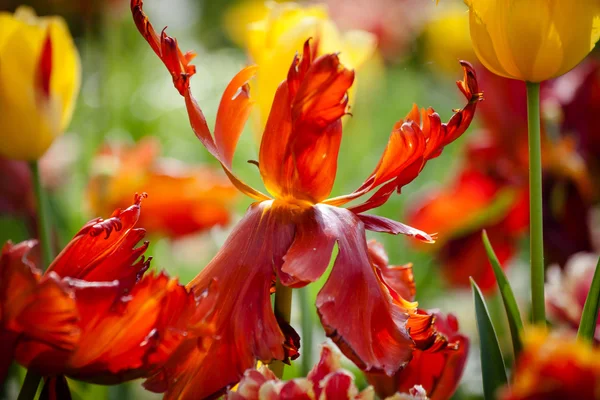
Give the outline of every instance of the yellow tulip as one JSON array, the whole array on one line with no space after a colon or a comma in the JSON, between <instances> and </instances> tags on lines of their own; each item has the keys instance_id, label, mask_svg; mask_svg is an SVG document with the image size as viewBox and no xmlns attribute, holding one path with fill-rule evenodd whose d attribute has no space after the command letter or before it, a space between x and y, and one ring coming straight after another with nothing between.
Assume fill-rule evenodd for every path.
<instances>
[{"instance_id":1,"label":"yellow tulip","mask_svg":"<svg viewBox=\"0 0 600 400\"><path fill-rule=\"evenodd\" d=\"M262 20L252 24L247 35L246 45L251 58L260 68L256 83L253 87L253 95L258 107L260 126L263 127L266 122L277 87L286 77L291 62L296 52L301 54L304 42L311 37L319 40L318 54L339 52L342 63L348 68L357 68L373 55L376 45L376 39L373 34L357 30L341 33L329 18L326 7L320 5L308 6L302 6L295 3L270 3L266 17ZM354 98L351 91L350 100Z\"/></svg>"},{"instance_id":2,"label":"yellow tulip","mask_svg":"<svg viewBox=\"0 0 600 400\"><path fill-rule=\"evenodd\" d=\"M470 32L475 51L481 62L490 70L500 76L532 82L539 82L562 75L577 65L593 48L600 35L600 0L464 0L470 11Z\"/></svg>"},{"instance_id":3,"label":"yellow tulip","mask_svg":"<svg viewBox=\"0 0 600 400\"><path fill-rule=\"evenodd\" d=\"M65 21L59 17L37 17L31 8L21 7L13 14L0 11L0 155L8 158L32 161L42 156L56 137L63 133L71 119L80 83L80 65L79 56Z\"/></svg>"},{"instance_id":4,"label":"yellow tulip","mask_svg":"<svg viewBox=\"0 0 600 400\"><path fill-rule=\"evenodd\" d=\"M476 56L474 52L469 33L468 13L461 7L450 6L446 7L438 6L434 11L432 18L426 23L423 33L424 50L427 63L431 62L434 68L453 74L460 70L460 65L457 60L466 60L472 62L476 61Z\"/></svg>"}]
</instances>

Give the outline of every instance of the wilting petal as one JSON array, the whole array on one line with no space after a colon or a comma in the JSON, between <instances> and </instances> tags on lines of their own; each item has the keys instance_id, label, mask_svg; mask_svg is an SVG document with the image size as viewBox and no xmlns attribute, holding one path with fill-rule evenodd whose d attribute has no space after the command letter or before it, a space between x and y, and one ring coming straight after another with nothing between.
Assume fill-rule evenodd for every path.
<instances>
[{"instance_id":1,"label":"wilting petal","mask_svg":"<svg viewBox=\"0 0 600 400\"><path fill-rule=\"evenodd\" d=\"M196 72L194 65L189 64L195 55L192 51L184 54L179 49L176 39L169 36L163 31L159 38L142 8L143 0L131 0L131 9L134 21L138 29L167 68L172 75L174 86L184 98L191 126L196 135L205 147L221 164L224 170L234 186L247 195L257 200L267 200L267 196L246 184L234 175L230 168L232 155L243 126L249 113L249 104L247 81L255 72L253 68L246 68L236 76L226 90L226 95L233 93L232 97L225 97L221 103L223 110L218 111L218 138L216 142L212 135L202 111L192 94L189 84L191 76Z\"/></svg>"},{"instance_id":2,"label":"wilting petal","mask_svg":"<svg viewBox=\"0 0 600 400\"><path fill-rule=\"evenodd\" d=\"M73 351L62 351L35 340L25 339L18 341L15 357L18 362L44 375L62 374L81 380L97 383L112 384L149 375L165 362L167 357L184 338L197 337L200 324L209 314L198 316L196 309L205 296L197 297L173 280L162 274L145 276L127 295L123 295L118 282L90 282L71 279L65 280L75 294L80 319L78 326L81 331L81 337Z\"/></svg>"},{"instance_id":3,"label":"wilting petal","mask_svg":"<svg viewBox=\"0 0 600 400\"><path fill-rule=\"evenodd\" d=\"M333 54L323 56L313 61L310 46L307 41L301 61L297 56L290 69L287 80L278 87L262 140L259 161L261 175L269 192L278 198L291 198L316 203L327 197L331 190L336 173L338 152L341 139L342 128L340 119L345 113L348 100L347 91L353 83L354 73L341 65L338 56Z\"/></svg>"},{"instance_id":4,"label":"wilting petal","mask_svg":"<svg viewBox=\"0 0 600 400\"><path fill-rule=\"evenodd\" d=\"M329 278L317 297L317 308L327 335L333 339L345 355L365 371L383 371L390 375L394 373L410 360L414 344L407 331L408 312L416 307L416 304L398 300L391 295L388 287L383 283L370 259L365 236L364 225L357 216L348 210L322 205L314 206L327 216L336 230L339 251Z\"/></svg>"},{"instance_id":5,"label":"wilting petal","mask_svg":"<svg viewBox=\"0 0 600 400\"><path fill-rule=\"evenodd\" d=\"M482 98L476 78L475 69L467 62L461 61L464 71L464 77L462 81L458 81L457 85L468 101L466 106L455 113L447 123L441 123L439 116L432 108L419 111L415 106L405 119L397 122L383 155L374 171L361 186L351 194L330 199L324 202L331 205L340 206L367 193L381 185L380 189L369 199L364 203L351 208L354 212L359 213L378 206L384 203L394 191L399 191L405 185L411 182L423 168L427 161L440 155L444 147L459 137L471 123L477 104Z\"/></svg>"},{"instance_id":6,"label":"wilting petal","mask_svg":"<svg viewBox=\"0 0 600 400\"><path fill-rule=\"evenodd\" d=\"M393 291L408 301L414 301L416 293L416 285L414 279L412 264L408 264L401 266L388 265L388 257L382 245L374 240L368 241L369 256L373 265L379 270L383 280Z\"/></svg>"},{"instance_id":7,"label":"wilting petal","mask_svg":"<svg viewBox=\"0 0 600 400\"><path fill-rule=\"evenodd\" d=\"M290 246L294 237L293 210L270 201L253 204L242 221L236 227L217 255L187 287L202 288L212 279L216 279L220 288L217 301L219 307L211 321L215 329L215 339L199 344L197 340L186 341L169 360L160 376L145 383L147 388L157 391L166 391L166 399L179 398L188 399L205 398L222 394L227 388L240 380L245 370L254 366L257 359L269 364L272 360L283 360L286 356L284 344L289 343L273 313L270 300L270 294L277 270L281 268L284 254ZM216 376L213 371L220 371Z\"/></svg>"},{"instance_id":8,"label":"wilting petal","mask_svg":"<svg viewBox=\"0 0 600 400\"><path fill-rule=\"evenodd\" d=\"M129 290L148 267L149 263L142 256L148 246L147 242L138 248L133 247L145 236L145 230L141 228L135 228L139 218L141 201L145 194L135 196L135 204L124 210L116 210L112 217L106 220L100 218L92 220L86 224L56 258L47 271L53 272L63 278L67 277L92 281L118 281L123 290Z\"/></svg>"},{"instance_id":9,"label":"wilting petal","mask_svg":"<svg viewBox=\"0 0 600 400\"><path fill-rule=\"evenodd\" d=\"M43 342L60 349L69 350L73 349L80 337L80 331L77 323L79 316L72 291L53 272L41 278L41 272L35 267L30 254L36 245L37 241L27 241L16 245L8 243L4 246L0 260L0 328Z\"/></svg>"},{"instance_id":10,"label":"wilting petal","mask_svg":"<svg viewBox=\"0 0 600 400\"><path fill-rule=\"evenodd\" d=\"M390 396L397 392L408 392L413 386L418 385L423 387L431 400L442 400L449 399L457 388L465 366L469 348L469 339L458 332L458 322L453 315L444 316L439 313L435 313L435 327L439 333L445 336L449 345L440 350L428 351L415 351L412 359L405 368L400 371L393 377L389 377L382 374L368 374L368 381L373 384L377 393L381 397Z\"/></svg>"}]
</instances>

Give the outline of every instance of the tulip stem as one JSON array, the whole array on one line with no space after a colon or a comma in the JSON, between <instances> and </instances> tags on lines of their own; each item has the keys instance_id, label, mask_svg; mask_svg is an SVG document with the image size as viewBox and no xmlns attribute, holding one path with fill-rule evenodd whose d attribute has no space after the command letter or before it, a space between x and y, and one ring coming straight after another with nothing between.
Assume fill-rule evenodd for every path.
<instances>
[{"instance_id":1,"label":"tulip stem","mask_svg":"<svg viewBox=\"0 0 600 400\"><path fill-rule=\"evenodd\" d=\"M289 324L291 319L292 295L293 289L282 284L277 277L274 305L274 313L279 319ZM275 360L269 366L272 371L278 378L282 378L285 364L280 360Z\"/></svg>"},{"instance_id":2,"label":"tulip stem","mask_svg":"<svg viewBox=\"0 0 600 400\"><path fill-rule=\"evenodd\" d=\"M312 314L313 310L310 297L310 288L307 286L298 290L299 297L301 308L301 321L302 343L302 376L307 376L312 367L312 344L313 322Z\"/></svg>"},{"instance_id":3,"label":"tulip stem","mask_svg":"<svg viewBox=\"0 0 600 400\"><path fill-rule=\"evenodd\" d=\"M540 112L540 83L527 82L528 137L529 141L529 174L530 196L530 256L531 268L532 314L534 324L545 324L544 279L544 258L543 235L542 180L541 149Z\"/></svg>"},{"instance_id":4,"label":"tulip stem","mask_svg":"<svg viewBox=\"0 0 600 400\"><path fill-rule=\"evenodd\" d=\"M28 370L24 381L18 396L17 400L33 400L37 392L42 377L38 374L32 371L33 370Z\"/></svg>"},{"instance_id":5,"label":"tulip stem","mask_svg":"<svg viewBox=\"0 0 600 400\"><path fill-rule=\"evenodd\" d=\"M51 232L50 215L49 215L47 194L41 183L38 161L30 162L30 168L32 176L32 180L35 196L37 211L38 228L42 257L42 270L46 270L50 264L53 258L53 255L51 239Z\"/></svg>"}]
</instances>

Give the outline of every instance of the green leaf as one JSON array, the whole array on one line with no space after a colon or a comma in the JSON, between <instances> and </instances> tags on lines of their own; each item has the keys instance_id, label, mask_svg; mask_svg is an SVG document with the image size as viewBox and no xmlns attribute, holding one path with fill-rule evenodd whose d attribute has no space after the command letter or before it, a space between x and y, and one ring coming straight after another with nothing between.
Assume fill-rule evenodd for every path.
<instances>
[{"instance_id":1,"label":"green leaf","mask_svg":"<svg viewBox=\"0 0 600 400\"><path fill-rule=\"evenodd\" d=\"M509 282L493 249L485 230L482 233L483 242L487 253L488 258L492 266L501 295L508 320L511 333L514 354L515 360L522 349L522 343L521 336L523 329L523 325L519 309L512 289Z\"/></svg>"},{"instance_id":2,"label":"green leaf","mask_svg":"<svg viewBox=\"0 0 600 400\"><path fill-rule=\"evenodd\" d=\"M492 323L482 294L479 288L471 277L471 283L474 299L477 326L480 339L480 351L482 371L484 395L486 400L492 400L496 398L496 394L499 388L505 386L508 382L503 359L496 333Z\"/></svg>"},{"instance_id":3,"label":"green leaf","mask_svg":"<svg viewBox=\"0 0 600 400\"><path fill-rule=\"evenodd\" d=\"M600 305L600 259L599 259L588 295L584 306L578 332L578 338L584 340L591 342L593 342Z\"/></svg>"}]
</instances>

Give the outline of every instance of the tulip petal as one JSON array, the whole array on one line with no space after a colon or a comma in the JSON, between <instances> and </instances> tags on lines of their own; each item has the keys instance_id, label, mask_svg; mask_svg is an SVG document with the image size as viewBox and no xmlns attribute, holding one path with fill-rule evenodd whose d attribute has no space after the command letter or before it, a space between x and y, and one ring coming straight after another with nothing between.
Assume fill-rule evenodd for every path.
<instances>
[{"instance_id":1,"label":"tulip petal","mask_svg":"<svg viewBox=\"0 0 600 400\"><path fill-rule=\"evenodd\" d=\"M65 350L73 349L80 337L80 333L77 323L79 318L79 314L74 301L72 291L53 274L41 277L41 272L35 267L30 254L38 242L32 240L13 245L9 242L4 246L0 260L0 327L12 332L21 334L25 337L41 341L51 346Z\"/></svg>"},{"instance_id":2,"label":"tulip petal","mask_svg":"<svg viewBox=\"0 0 600 400\"><path fill-rule=\"evenodd\" d=\"M328 220L335 221L339 251L329 278L317 297L317 308L327 335L332 338L346 356L366 371L383 371L391 376L410 360L414 344L407 330L408 313L415 303L401 302L391 296L388 287L382 282L369 258L364 226L358 217L348 210L324 205L316 205L322 212L328 215Z\"/></svg>"},{"instance_id":3,"label":"tulip petal","mask_svg":"<svg viewBox=\"0 0 600 400\"><path fill-rule=\"evenodd\" d=\"M272 310L270 295L276 272L280 269L285 253L290 246L294 237L293 210L281 208L271 200L251 205L243 220L238 224L216 256L187 287L192 288L203 288L209 280L216 279L221 289L217 301L219 307L211 320L215 330L215 338L201 343L196 340L185 341L167 363L162 374L146 382L146 388L161 392L166 391L165 399L192 399L218 396L242 377L245 370L254 366L257 359L265 363L285 359L288 355L285 347L294 341L285 337L286 329L281 328ZM214 371L220 371L215 376Z\"/></svg>"},{"instance_id":4,"label":"tulip petal","mask_svg":"<svg viewBox=\"0 0 600 400\"><path fill-rule=\"evenodd\" d=\"M437 113L431 108L419 111L415 106L405 119L398 121L394 127L387 146L375 170L359 188L350 194L326 200L326 204L340 206L365 194L381 185L374 195L365 202L351 208L354 212L359 213L378 206L384 203L394 191L400 191L403 186L411 182L423 168L427 161L440 155L444 147L462 135L471 123L477 104L482 98L473 67L467 61L460 61L464 71L463 80L457 82L458 87L467 99L467 104L453 115L447 123L442 123Z\"/></svg>"},{"instance_id":5,"label":"tulip petal","mask_svg":"<svg viewBox=\"0 0 600 400\"><path fill-rule=\"evenodd\" d=\"M266 186L270 193L279 198L291 198L314 203L324 199L329 195L336 174L338 154L342 131L340 118L345 114L348 101L347 92L354 80L354 72L343 67L337 55L331 54L320 57L314 61L310 44L306 41L302 58L296 57L289 71L287 80L280 85L275 94L275 99L264 131L259 158L260 171Z\"/></svg>"}]
</instances>

